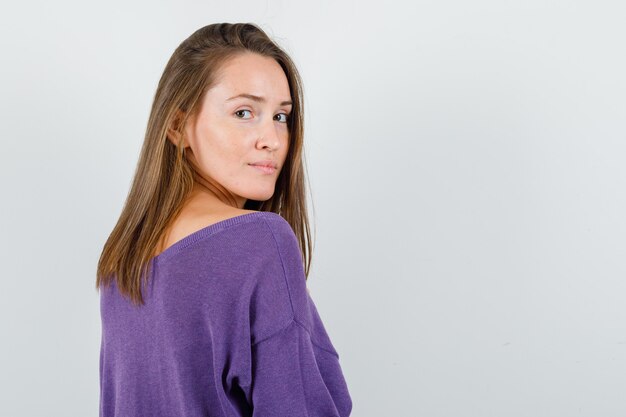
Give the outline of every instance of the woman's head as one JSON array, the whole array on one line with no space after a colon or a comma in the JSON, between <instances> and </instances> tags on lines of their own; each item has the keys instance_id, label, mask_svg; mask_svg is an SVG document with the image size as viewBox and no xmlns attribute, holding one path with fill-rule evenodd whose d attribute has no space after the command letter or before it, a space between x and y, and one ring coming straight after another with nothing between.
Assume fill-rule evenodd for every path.
<instances>
[{"instance_id":1,"label":"woman's head","mask_svg":"<svg viewBox=\"0 0 626 417\"><path fill-rule=\"evenodd\" d=\"M227 189L232 193L243 192L241 184L235 187L236 178L226 178L232 174L232 165L224 172L227 162L216 154L221 150L217 145L228 139L230 143L256 140L261 142L272 141L272 135L281 138L280 150L286 150L280 171L263 179L265 191L246 189L251 196L238 196L246 199L244 208L269 210L279 212L288 201L283 201L285 189L300 177L302 153L303 109L301 78L290 57L256 25L223 23L205 26L195 32L178 46L167 64L155 94L148 130L152 127L158 132L146 135L146 146L163 150L162 164L175 169L173 181L181 180L182 188L188 187L199 179L195 175L202 174L201 179L212 180L211 184L238 189ZM253 118L248 111L226 116L225 108L233 109L233 105L245 108L253 103L250 99L224 102L235 93L263 95L269 102L257 103ZM271 143L258 143L257 146L269 146L241 158L278 159L279 149L274 150ZM288 124L271 119L281 109L290 111ZM277 189L268 196L267 185L273 178ZM289 100L292 105L276 105ZM227 159L231 160L238 156L229 154ZM252 173L259 170L249 168Z\"/></svg>"},{"instance_id":2,"label":"woman's head","mask_svg":"<svg viewBox=\"0 0 626 417\"><path fill-rule=\"evenodd\" d=\"M282 68L275 59L253 52L242 52L222 63L217 71L212 84L204 94L196 112L188 119L183 134L171 126L168 131L168 138L176 145L182 142L186 158L203 184L224 200L235 202L238 207L243 207L248 200L265 201L272 197L277 179L285 162L289 145L289 135L290 115L293 104L288 81ZM272 165L272 169L253 167L260 163Z\"/></svg>"},{"instance_id":3,"label":"woman's head","mask_svg":"<svg viewBox=\"0 0 626 417\"><path fill-rule=\"evenodd\" d=\"M99 261L96 288L115 280L120 291L138 303L143 303L140 277L147 279L150 260L161 236L171 220L177 216L194 186L201 182L224 194L239 207L280 213L291 225L300 243L307 277L309 272L311 245L306 203L303 143L303 103L301 78L291 58L257 26L249 23L220 23L206 26L196 31L179 45L167 63L156 90L142 147L131 188L119 219L104 247ZM273 173L266 174L248 164L266 160L273 161L279 168ZM264 101L256 101L252 98L230 98L241 94L250 94L261 97Z\"/></svg>"}]
</instances>

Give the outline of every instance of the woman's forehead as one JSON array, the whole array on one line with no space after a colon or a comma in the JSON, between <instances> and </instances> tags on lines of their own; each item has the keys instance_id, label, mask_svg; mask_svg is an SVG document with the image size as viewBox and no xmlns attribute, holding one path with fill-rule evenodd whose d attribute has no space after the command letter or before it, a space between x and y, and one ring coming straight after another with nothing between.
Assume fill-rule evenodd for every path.
<instances>
[{"instance_id":1,"label":"woman's forehead","mask_svg":"<svg viewBox=\"0 0 626 417\"><path fill-rule=\"evenodd\" d=\"M278 91L270 85L268 88L259 88L254 86L248 88L243 84L229 86L221 85L216 85L207 92L204 101L210 101L215 104L220 104L227 105L236 104L243 101L252 101L264 105L268 104L282 106L289 106L293 104L288 87L285 91Z\"/></svg>"},{"instance_id":2,"label":"woman's forehead","mask_svg":"<svg viewBox=\"0 0 626 417\"><path fill-rule=\"evenodd\" d=\"M213 86L208 92L217 99L226 102L235 101L239 99L255 99L251 96L262 97L258 101L281 102L290 101L291 96L288 81L281 66L272 58L260 56L256 54L245 54L245 55L232 59L221 68Z\"/></svg>"}]
</instances>

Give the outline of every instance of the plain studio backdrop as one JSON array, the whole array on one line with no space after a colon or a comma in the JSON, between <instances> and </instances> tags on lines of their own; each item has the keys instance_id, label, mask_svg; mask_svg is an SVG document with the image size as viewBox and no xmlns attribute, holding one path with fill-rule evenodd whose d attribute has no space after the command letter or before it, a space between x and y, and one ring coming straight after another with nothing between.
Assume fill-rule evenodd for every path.
<instances>
[{"instance_id":1,"label":"plain studio backdrop","mask_svg":"<svg viewBox=\"0 0 626 417\"><path fill-rule=\"evenodd\" d=\"M255 22L292 55L305 81L306 160L313 199L311 207L315 244L309 287L337 351L354 403L353 416L461 417L626 416L626 99L626 7L622 1L558 1L444 0L401 2L182 1L30 2L3 4L0 14L2 147L1 172L0 412L0 416L97 416L99 396L98 364L101 327L95 273L100 251L121 211L134 171L158 79L173 50L197 28L216 22Z\"/></svg>"}]
</instances>

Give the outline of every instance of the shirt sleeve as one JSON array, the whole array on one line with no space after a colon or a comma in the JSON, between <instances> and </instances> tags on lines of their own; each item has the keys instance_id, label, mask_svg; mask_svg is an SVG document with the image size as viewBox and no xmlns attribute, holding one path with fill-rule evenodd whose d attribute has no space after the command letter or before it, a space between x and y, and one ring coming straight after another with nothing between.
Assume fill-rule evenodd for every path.
<instances>
[{"instance_id":1,"label":"shirt sleeve","mask_svg":"<svg viewBox=\"0 0 626 417\"><path fill-rule=\"evenodd\" d=\"M252 417L318 417L347 417L351 414L352 402L339 360L339 356L333 345L307 288L301 255L295 234L287 221L277 215L264 220L269 230L264 267L257 275L254 290L250 299L250 341L249 384L241 387L252 409Z\"/></svg>"}]
</instances>

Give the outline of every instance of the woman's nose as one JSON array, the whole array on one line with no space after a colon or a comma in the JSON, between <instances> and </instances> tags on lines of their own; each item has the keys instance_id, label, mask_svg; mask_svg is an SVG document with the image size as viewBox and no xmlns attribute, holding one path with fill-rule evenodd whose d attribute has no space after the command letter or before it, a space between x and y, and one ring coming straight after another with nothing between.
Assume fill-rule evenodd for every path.
<instances>
[{"instance_id":1,"label":"woman's nose","mask_svg":"<svg viewBox=\"0 0 626 417\"><path fill-rule=\"evenodd\" d=\"M262 145L266 145L271 147L272 149L276 149L280 144L280 139L278 130L275 124L276 122L272 120L272 121L268 123L264 123L261 132L260 130L259 141Z\"/></svg>"}]
</instances>

